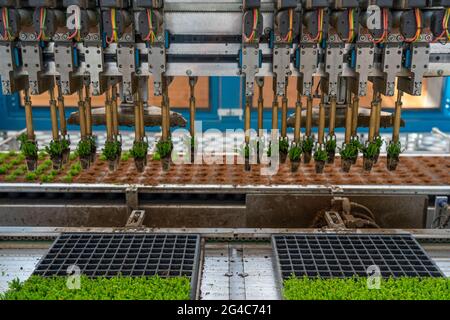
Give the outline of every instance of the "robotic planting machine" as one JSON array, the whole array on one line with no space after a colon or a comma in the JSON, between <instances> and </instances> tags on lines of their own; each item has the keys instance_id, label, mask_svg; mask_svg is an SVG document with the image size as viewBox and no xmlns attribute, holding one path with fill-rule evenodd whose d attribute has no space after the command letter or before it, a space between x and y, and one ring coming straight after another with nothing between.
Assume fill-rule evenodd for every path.
<instances>
[{"instance_id":1,"label":"robotic planting machine","mask_svg":"<svg viewBox=\"0 0 450 320\"><path fill-rule=\"evenodd\" d=\"M400 138L400 129L408 120L402 118L406 96L422 96L427 79L450 77L450 1L440 0L365 1L295 0L188 0L77 0L0 0L0 74L3 95L22 94L26 129L21 137L22 151L31 150L26 156L27 171L31 173L39 169L38 135L33 128L34 98L41 95L48 98L51 139L47 152L56 171L68 170L78 160L82 170L64 181L65 174L56 173L54 181L39 181L39 178L0 182L0 220L4 233L17 232L12 226L31 227L30 234L90 228L101 230L166 230L201 230L208 237L264 237L280 229L339 230L390 229L413 230L423 236L449 237L450 157L444 154L401 154L405 147ZM202 162L200 133L195 128L195 121L200 111L196 103L198 80L206 77L240 77L240 92L226 93L239 96L242 104L242 125L230 125L244 130L242 143L239 147L240 164ZM175 126L188 126L187 146L188 163L177 163L175 139L171 132ZM186 82L186 119L172 110L170 101L182 93L170 90L175 80ZM126 126L134 128L131 153L122 146L121 133ZM66 118L67 96L77 99L76 111ZM98 124L106 133L105 144L96 142L94 128ZM155 147L148 143L149 126L159 127ZM80 138L69 146L68 127L77 129ZM390 112L381 111L386 100L394 102ZM93 108L92 99L103 96L100 108ZM157 107L148 101L159 96ZM268 174L266 169L276 166L276 170ZM130 160L122 159L126 152Z\"/></svg>"}]
</instances>

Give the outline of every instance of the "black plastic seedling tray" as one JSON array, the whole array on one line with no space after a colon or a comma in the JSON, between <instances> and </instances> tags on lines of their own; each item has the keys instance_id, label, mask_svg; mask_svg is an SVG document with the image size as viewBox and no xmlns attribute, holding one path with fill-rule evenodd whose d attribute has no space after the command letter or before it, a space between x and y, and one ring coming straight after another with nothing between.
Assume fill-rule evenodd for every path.
<instances>
[{"instance_id":1,"label":"black plastic seedling tray","mask_svg":"<svg viewBox=\"0 0 450 320\"><path fill-rule=\"evenodd\" d=\"M196 234L181 234L119 233L63 233L55 241L47 253L37 265L33 274L46 277L53 276L67 276L69 266L76 266L80 268L81 274L91 277L101 277L128 276L134 277L143 276L177 277L184 276L191 279L191 297L195 297L198 275L200 252L200 236Z\"/></svg>"},{"instance_id":2,"label":"black plastic seedling tray","mask_svg":"<svg viewBox=\"0 0 450 320\"><path fill-rule=\"evenodd\" d=\"M440 277L444 276L441 271L412 236L407 234L315 234L280 234L272 236L272 243L274 251L276 267L282 280L289 278L293 275L297 277L342 278L357 276L368 276L367 270L369 266L375 265L379 267L381 276L385 278L392 277Z\"/></svg>"}]
</instances>

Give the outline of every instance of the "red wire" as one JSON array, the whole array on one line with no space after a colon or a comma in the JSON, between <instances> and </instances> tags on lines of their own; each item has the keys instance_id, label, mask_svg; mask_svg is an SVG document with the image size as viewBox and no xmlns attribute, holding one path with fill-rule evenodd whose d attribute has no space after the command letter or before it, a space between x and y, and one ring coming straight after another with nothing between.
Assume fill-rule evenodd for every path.
<instances>
[{"instance_id":1,"label":"red wire","mask_svg":"<svg viewBox=\"0 0 450 320\"><path fill-rule=\"evenodd\" d=\"M322 27L321 14L320 10L322 10L322 9L318 9L318 30L317 34L313 39L310 34L311 41L317 41L319 38L322 30L321 29Z\"/></svg>"}]
</instances>

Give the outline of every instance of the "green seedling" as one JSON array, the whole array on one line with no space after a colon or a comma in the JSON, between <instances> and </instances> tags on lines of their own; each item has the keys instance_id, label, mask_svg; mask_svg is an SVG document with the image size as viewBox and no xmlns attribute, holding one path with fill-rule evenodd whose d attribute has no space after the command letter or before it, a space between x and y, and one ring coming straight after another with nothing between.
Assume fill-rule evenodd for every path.
<instances>
[{"instance_id":1,"label":"green seedling","mask_svg":"<svg viewBox=\"0 0 450 320\"><path fill-rule=\"evenodd\" d=\"M126 162L129 160L130 156L130 152L126 152L122 153L121 157L121 161Z\"/></svg>"},{"instance_id":2,"label":"green seedling","mask_svg":"<svg viewBox=\"0 0 450 320\"><path fill-rule=\"evenodd\" d=\"M450 300L450 279L441 277L434 278L430 277L418 278L420 277L408 277L381 279L380 285L380 289L369 289L367 285L368 282L366 277L320 279L321 278L297 278L293 277L284 281L283 295L285 299L290 300Z\"/></svg>"},{"instance_id":3,"label":"green seedling","mask_svg":"<svg viewBox=\"0 0 450 320\"><path fill-rule=\"evenodd\" d=\"M370 159L374 159L379 153L380 150L379 147L378 143L374 141L375 142L369 142L366 147L365 145L362 150L362 151L364 158Z\"/></svg>"},{"instance_id":4,"label":"green seedling","mask_svg":"<svg viewBox=\"0 0 450 320\"><path fill-rule=\"evenodd\" d=\"M145 141L135 141L132 148L129 152L128 158L130 156L134 158L135 159L141 159L145 158L148 152L148 148L149 146L147 142Z\"/></svg>"},{"instance_id":5,"label":"green seedling","mask_svg":"<svg viewBox=\"0 0 450 320\"><path fill-rule=\"evenodd\" d=\"M280 137L279 140L279 152L281 153L285 153L287 154L289 150L289 142L287 137Z\"/></svg>"},{"instance_id":6,"label":"green seedling","mask_svg":"<svg viewBox=\"0 0 450 320\"><path fill-rule=\"evenodd\" d=\"M15 157L17 154L18 153L14 150L10 150L8 153L8 157Z\"/></svg>"},{"instance_id":7,"label":"green seedling","mask_svg":"<svg viewBox=\"0 0 450 320\"><path fill-rule=\"evenodd\" d=\"M71 161L75 161L78 157L78 153L75 151L76 152L71 152L69 156L69 160Z\"/></svg>"},{"instance_id":8,"label":"green seedling","mask_svg":"<svg viewBox=\"0 0 450 320\"><path fill-rule=\"evenodd\" d=\"M107 160L111 161L116 160L121 151L121 142L117 140L113 141L106 141L105 144L103 151L102 149L102 154L105 158Z\"/></svg>"},{"instance_id":9,"label":"green seedling","mask_svg":"<svg viewBox=\"0 0 450 320\"><path fill-rule=\"evenodd\" d=\"M161 159L161 157L159 153L158 152L154 152L156 153L153 153L152 160L156 161L160 161Z\"/></svg>"},{"instance_id":10,"label":"green seedling","mask_svg":"<svg viewBox=\"0 0 450 320\"><path fill-rule=\"evenodd\" d=\"M40 181L43 183L48 183L54 181L54 176L50 175L46 175L44 174L40 176Z\"/></svg>"},{"instance_id":11,"label":"green seedling","mask_svg":"<svg viewBox=\"0 0 450 320\"><path fill-rule=\"evenodd\" d=\"M157 142L156 147L156 152L159 153L161 159L164 158L165 158L171 154L173 148L173 144L171 140L169 139L165 141L161 140Z\"/></svg>"},{"instance_id":12,"label":"green seedling","mask_svg":"<svg viewBox=\"0 0 450 320\"><path fill-rule=\"evenodd\" d=\"M62 181L66 183L70 183L73 182L73 176L69 173L67 173L67 176L66 174L63 178L62 176Z\"/></svg>"},{"instance_id":13,"label":"green seedling","mask_svg":"<svg viewBox=\"0 0 450 320\"><path fill-rule=\"evenodd\" d=\"M325 149L327 153L334 153L336 149L337 145L336 143L336 139L334 137L330 136L327 140L325 144Z\"/></svg>"},{"instance_id":14,"label":"green seedling","mask_svg":"<svg viewBox=\"0 0 450 320\"><path fill-rule=\"evenodd\" d=\"M73 164L70 169L69 172L69 173L72 177L77 176L80 174L81 170L82 170L81 165L78 161L77 163Z\"/></svg>"},{"instance_id":15,"label":"green seedling","mask_svg":"<svg viewBox=\"0 0 450 320\"><path fill-rule=\"evenodd\" d=\"M44 150L40 150L42 151L39 151L38 155L38 159L40 160L44 160L47 156L48 155Z\"/></svg>"},{"instance_id":16,"label":"green seedling","mask_svg":"<svg viewBox=\"0 0 450 320\"><path fill-rule=\"evenodd\" d=\"M66 149L65 147L65 143L63 143L63 140L57 140L57 141L52 140L49 145L45 147L45 151L49 154L51 158L56 158L61 157L63 153ZM66 140L64 140L64 141L68 141Z\"/></svg>"},{"instance_id":17,"label":"green seedling","mask_svg":"<svg viewBox=\"0 0 450 320\"><path fill-rule=\"evenodd\" d=\"M16 157L17 158L12 159L10 162L11 164L15 166L20 164L22 161Z\"/></svg>"},{"instance_id":18,"label":"green seedling","mask_svg":"<svg viewBox=\"0 0 450 320\"><path fill-rule=\"evenodd\" d=\"M302 149L304 153L312 153L312 151L314 147L314 139L312 137L308 136L303 141L302 145Z\"/></svg>"},{"instance_id":19,"label":"green seedling","mask_svg":"<svg viewBox=\"0 0 450 320\"><path fill-rule=\"evenodd\" d=\"M86 139L80 140L77 147L77 152L78 156L82 157L86 157L90 156L92 152L91 147L91 139L87 138Z\"/></svg>"},{"instance_id":20,"label":"green seedling","mask_svg":"<svg viewBox=\"0 0 450 320\"><path fill-rule=\"evenodd\" d=\"M387 153L388 157L393 158L398 158L401 153L402 153L402 149L400 141L396 142L390 142L387 148Z\"/></svg>"},{"instance_id":21,"label":"green seedling","mask_svg":"<svg viewBox=\"0 0 450 320\"><path fill-rule=\"evenodd\" d=\"M21 168L16 168L12 173L17 176L21 176L22 175L25 173L25 170Z\"/></svg>"},{"instance_id":22,"label":"green seedling","mask_svg":"<svg viewBox=\"0 0 450 320\"><path fill-rule=\"evenodd\" d=\"M301 157L302 152L302 148L300 144L294 143L291 147L289 151L289 159L292 161L299 161Z\"/></svg>"},{"instance_id":23,"label":"green seedling","mask_svg":"<svg viewBox=\"0 0 450 320\"><path fill-rule=\"evenodd\" d=\"M16 180L17 178L17 176L13 173L10 174L5 177L6 182L7 181L8 182L12 182Z\"/></svg>"},{"instance_id":24,"label":"green seedling","mask_svg":"<svg viewBox=\"0 0 450 320\"><path fill-rule=\"evenodd\" d=\"M325 149L320 148L316 148L318 149L314 152L314 160L317 161L327 161L328 157L328 155Z\"/></svg>"},{"instance_id":25,"label":"green seedling","mask_svg":"<svg viewBox=\"0 0 450 320\"><path fill-rule=\"evenodd\" d=\"M0 168L0 175L3 175L7 173L8 171L7 167L5 165L1 165Z\"/></svg>"},{"instance_id":26,"label":"green seedling","mask_svg":"<svg viewBox=\"0 0 450 320\"><path fill-rule=\"evenodd\" d=\"M358 152L359 149L354 144L348 143L350 144L344 144L342 148L340 148L339 152L342 159L345 160L349 160L353 159L357 156Z\"/></svg>"},{"instance_id":27,"label":"green seedling","mask_svg":"<svg viewBox=\"0 0 450 320\"><path fill-rule=\"evenodd\" d=\"M18 279L9 284L9 290L0 295L0 299L9 300L189 300L191 288L189 278L183 277L161 278L157 276L149 277L130 277L92 278L82 275L80 278L80 289L76 290L67 287L67 277L48 277L32 276L22 284Z\"/></svg>"},{"instance_id":28,"label":"green seedling","mask_svg":"<svg viewBox=\"0 0 450 320\"><path fill-rule=\"evenodd\" d=\"M25 179L28 181L35 181L37 178L37 174L33 172L29 172L25 175Z\"/></svg>"}]
</instances>

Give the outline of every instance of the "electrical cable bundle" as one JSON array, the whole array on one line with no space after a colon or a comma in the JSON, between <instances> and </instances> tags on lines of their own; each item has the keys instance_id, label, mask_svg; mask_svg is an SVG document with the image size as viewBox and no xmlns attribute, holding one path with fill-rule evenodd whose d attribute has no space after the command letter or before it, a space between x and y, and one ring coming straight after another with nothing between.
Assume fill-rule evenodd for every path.
<instances>
[{"instance_id":1,"label":"electrical cable bundle","mask_svg":"<svg viewBox=\"0 0 450 320\"><path fill-rule=\"evenodd\" d=\"M416 23L416 27L417 27L415 36L411 38L404 39L404 41L409 42L416 42L420 37L422 30L422 20L421 16L420 11L417 7L415 10L414 8L415 13Z\"/></svg>"},{"instance_id":2,"label":"electrical cable bundle","mask_svg":"<svg viewBox=\"0 0 450 320\"><path fill-rule=\"evenodd\" d=\"M149 9L146 9L147 19L149 28L149 32L147 36L143 39L146 41L150 41L152 43L155 41L156 37L153 27L153 10Z\"/></svg>"},{"instance_id":3,"label":"electrical cable bundle","mask_svg":"<svg viewBox=\"0 0 450 320\"><path fill-rule=\"evenodd\" d=\"M324 10L322 7L320 10L319 8L317 12L318 18L318 30L317 35L313 38L312 39L310 35L311 40L316 42L319 43L322 41L323 35L323 26Z\"/></svg>"},{"instance_id":4,"label":"electrical cable bundle","mask_svg":"<svg viewBox=\"0 0 450 320\"><path fill-rule=\"evenodd\" d=\"M378 39L372 39L372 41L374 44L378 44L386 40L386 39L388 35L388 18L389 18L388 14L388 10L385 8L384 7L382 11L383 23L383 32L382 36Z\"/></svg>"},{"instance_id":5,"label":"electrical cable bundle","mask_svg":"<svg viewBox=\"0 0 450 320\"><path fill-rule=\"evenodd\" d=\"M254 10L253 8L253 24L252 31L251 35L247 38L244 33L245 42L250 42L254 41L256 36L258 23L259 23L259 10L255 8Z\"/></svg>"},{"instance_id":6,"label":"electrical cable bundle","mask_svg":"<svg viewBox=\"0 0 450 320\"><path fill-rule=\"evenodd\" d=\"M42 7L41 6L40 11L39 28L40 32L37 38L37 40L41 40L43 41L48 40L48 38L45 34L46 24L47 13L47 9Z\"/></svg>"},{"instance_id":7,"label":"electrical cable bundle","mask_svg":"<svg viewBox=\"0 0 450 320\"><path fill-rule=\"evenodd\" d=\"M8 8L3 8L2 13L2 17L4 30L3 39L6 40L10 41L14 40L14 38L11 34L10 32L9 19L9 13Z\"/></svg>"},{"instance_id":8,"label":"electrical cable bundle","mask_svg":"<svg viewBox=\"0 0 450 320\"><path fill-rule=\"evenodd\" d=\"M116 10L117 9L113 8L110 10L111 18L111 23L112 35L110 38L106 37L106 40L107 44L111 44L113 42L117 42L118 40L117 28L116 23Z\"/></svg>"}]
</instances>

